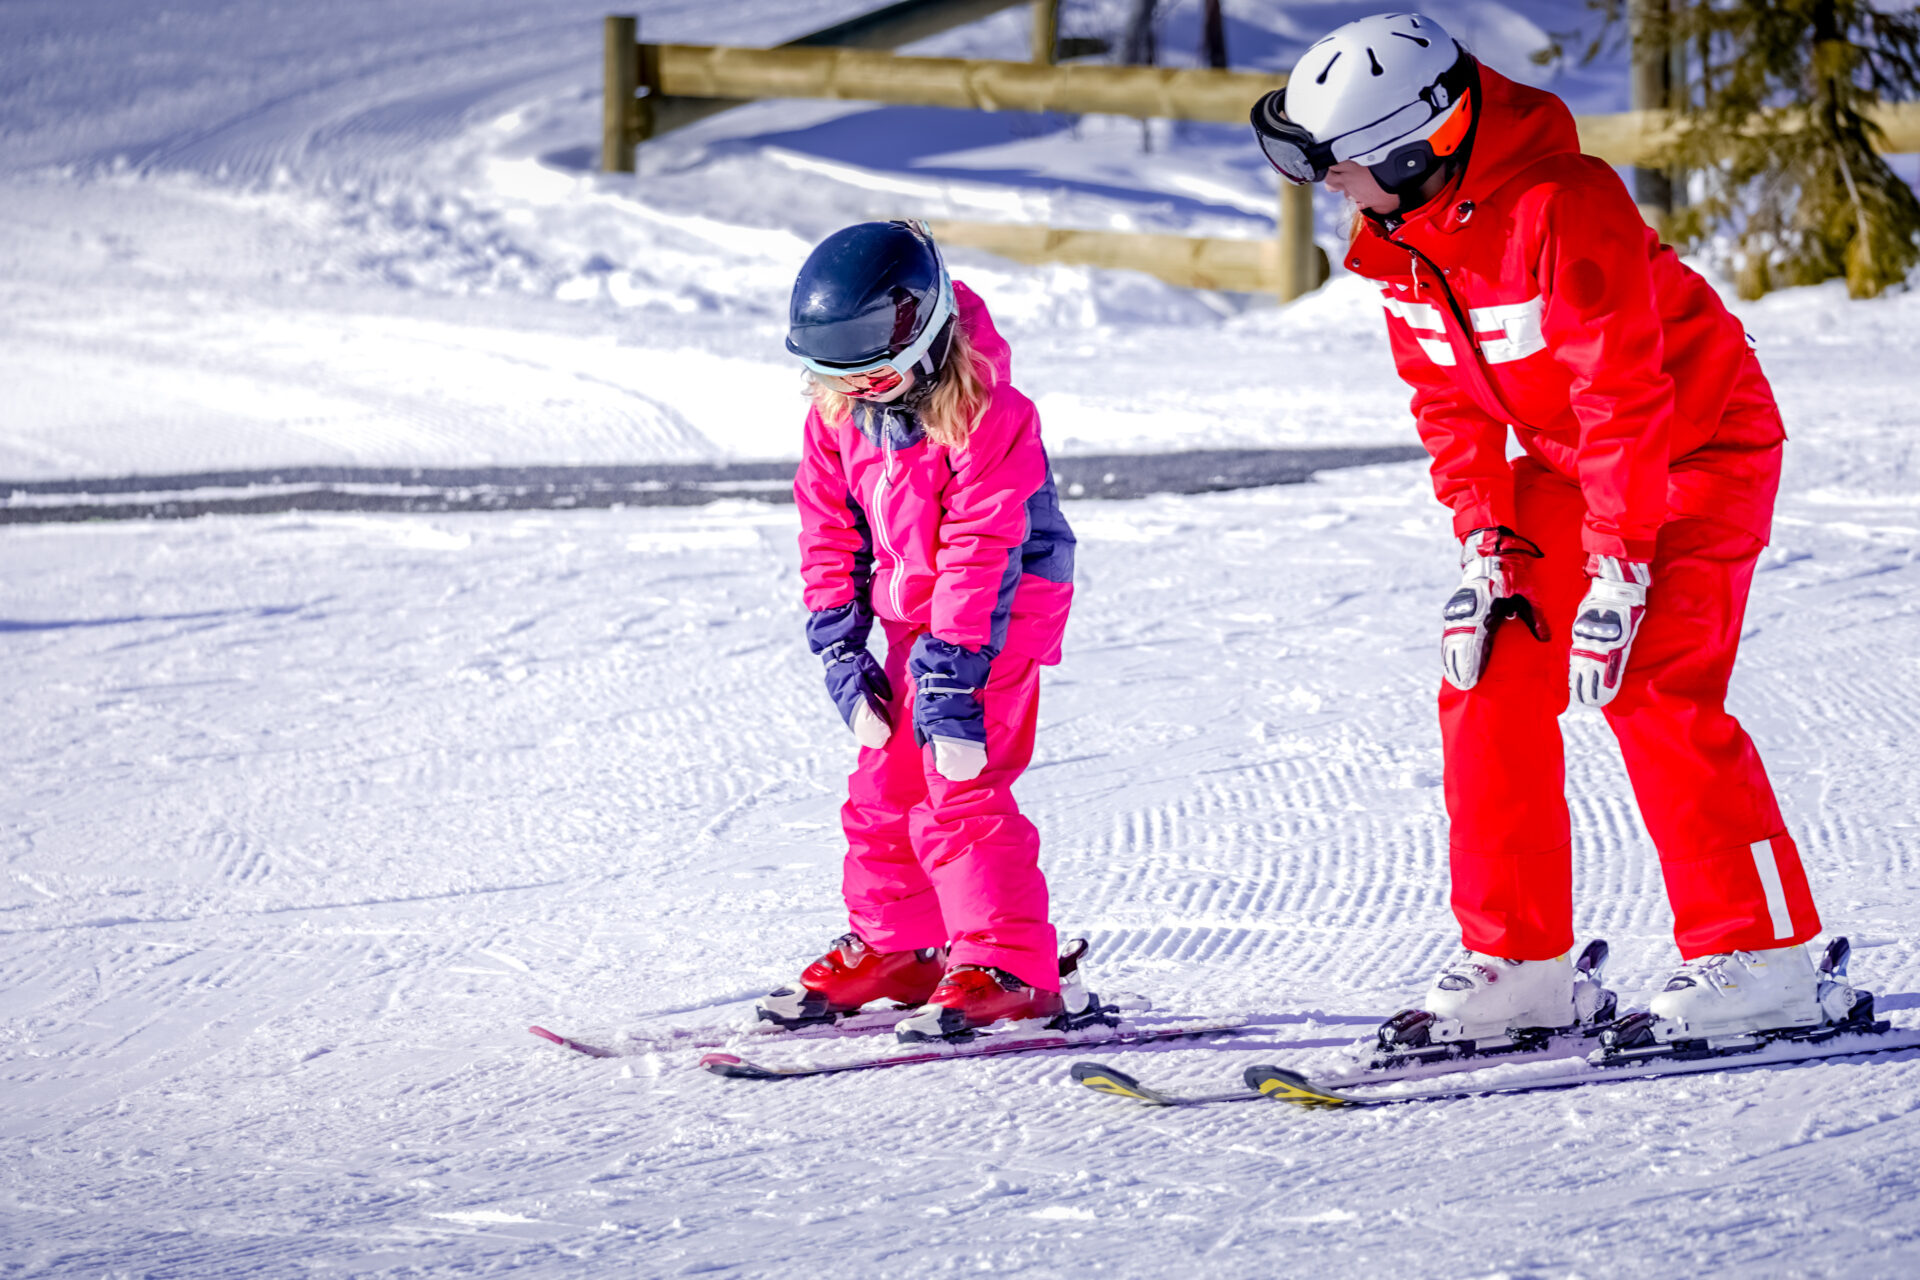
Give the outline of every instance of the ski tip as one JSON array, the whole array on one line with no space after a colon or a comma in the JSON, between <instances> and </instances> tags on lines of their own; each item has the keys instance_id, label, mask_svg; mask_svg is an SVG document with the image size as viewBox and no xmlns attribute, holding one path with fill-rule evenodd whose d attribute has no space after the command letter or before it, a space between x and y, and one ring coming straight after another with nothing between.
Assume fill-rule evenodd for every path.
<instances>
[{"instance_id":1,"label":"ski tip","mask_svg":"<svg viewBox=\"0 0 1920 1280\"><path fill-rule=\"evenodd\" d=\"M1244 1079L1249 1088L1273 1100L1310 1108L1335 1108L1364 1105L1361 1099L1320 1087L1298 1073L1277 1066L1256 1065L1246 1068Z\"/></svg>"},{"instance_id":2,"label":"ski tip","mask_svg":"<svg viewBox=\"0 0 1920 1280\"><path fill-rule=\"evenodd\" d=\"M721 1077L747 1079L766 1079L777 1078L778 1073L754 1065L737 1056L723 1053L709 1053L702 1056L699 1065L704 1069Z\"/></svg>"},{"instance_id":3,"label":"ski tip","mask_svg":"<svg viewBox=\"0 0 1920 1280\"><path fill-rule=\"evenodd\" d=\"M531 1033L556 1045L593 1057L605 1058L618 1056L615 1051L581 1043L560 1035L540 1026L535 1025L528 1028Z\"/></svg>"},{"instance_id":4,"label":"ski tip","mask_svg":"<svg viewBox=\"0 0 1920 1280\"><path fill-rule=\"evenodd\" d=\"M1090 1062L1074 1063L1070 1069L1071 1078L1089 1088L1115 1096L1123 1097L1160 1106L1160 1098L1128 1074L1102 1064Z\"/></svg>"}]
</instances>

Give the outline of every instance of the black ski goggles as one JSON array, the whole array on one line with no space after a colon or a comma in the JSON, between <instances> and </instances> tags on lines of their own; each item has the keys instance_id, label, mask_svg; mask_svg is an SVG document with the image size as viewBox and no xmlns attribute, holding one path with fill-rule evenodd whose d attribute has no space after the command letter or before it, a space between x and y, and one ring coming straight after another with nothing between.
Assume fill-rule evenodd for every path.
<instances>
[{"instance_id":1,"label":"black ski goggles","mask_svg":"<svg viewBox=\"0 0 1920 1280\"><path fill-rule=\"evenodd\" d=\"M1260 147L1273 168L1285 178L1297 184L1314 184L1324 181L1328 171L1336 161L1330 145L1316 140L1310 132L1288 118L1284 111L1286 89L1280 88L1263 95L1255 104L1251 113L1251 123Z\"/></svg>"}]
</instances>

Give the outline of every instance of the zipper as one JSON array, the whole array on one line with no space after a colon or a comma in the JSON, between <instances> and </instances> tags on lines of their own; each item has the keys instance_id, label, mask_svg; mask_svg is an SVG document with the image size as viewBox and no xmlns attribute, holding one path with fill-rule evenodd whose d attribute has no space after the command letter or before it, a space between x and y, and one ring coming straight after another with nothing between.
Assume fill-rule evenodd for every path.
<instances>
[{"instance_id":1,"label":"zipper","mask_svg":"<svg viewBox=\"0 0 1920 1280\"><path fill-rule=\"evenodd\" d=\"M1476 332L1446 280L1445 273L1426 255L1416 247L1398 239L1396 235L1390 234L1388 238L1408 252L1414 259L1413 275L1417 289L1420 284L1420 266L1424 264L1434 276L1434 286L1445 298L1448 308L1477 358L1483 359L1483 352Z\"/></svg>"},{"instance_id":2,"label":"zipper","mask_svg":"<svg viewBox=\"0 0 1920 1280\"><path fill-rule=\"evenodd\" d=\"M1413 259L1412 275L1418 292L1421 281L1420 265L1424 264L1433 276L1433 285L1443 297L1472 355L1472 366L1476 379L1492 404L1497 405L1504 414L1507 424L1514 428L1538 432L1513 413L1494 383L1477 333L1468 315L1453 292L1443 270L1417 247L1399 239L1397 227L1384 238L1408 252Z\"/></svg>"},{"instance_id":3,"label":"zipper","mask_svg":"<svg viewBox=\"0 0 1920 1280\"><path fill-rule=\"evenodd\" d=\"M888 584L888 597L893 607L896 620L904 620L904 611L900 597L900 578L903 562L899 552L892 545L887 535L887 517L884 508L884 496L892 478L893 456L887 422L883 417L880 431L884 462L882 478L876 484L873 497L874 518L873 525L876 538L882 549L894 561Z\"/></svg>"}]
</instances>

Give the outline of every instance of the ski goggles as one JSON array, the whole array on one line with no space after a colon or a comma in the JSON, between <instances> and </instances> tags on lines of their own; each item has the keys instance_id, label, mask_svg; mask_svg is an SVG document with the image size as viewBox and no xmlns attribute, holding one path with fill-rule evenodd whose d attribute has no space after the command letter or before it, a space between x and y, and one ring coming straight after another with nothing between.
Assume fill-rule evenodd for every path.
<instances>
[{"instance_id":1,"label":"ski goggles","mask_svg":"<svg viewBox=\"0 0 1920 1280\"><path fill-rule=\"evenodd\" d=\"M1310 132L1285 116L1284 109L1286 90L1281 88L1263 95L1252 108L1251 123L1257 140L1270 165L1286 179L1297 184L1310 184L1322 182L1335 161L1330 145L1316 140Z\"/></svg>"},{"instance_id":2,"label":"ski goggles","mask_svg":"<svg viewBox=\"0 0 1920 1280\"><path fill-rule=\"evenodd\" d=\"M1382 118L1322 142L1284 114L1286 89L1276 89L1261 97L1251 112L1251 123L1264 155L1279 174L1298 185L1322 182L1333 165L1350 159L1369 166L1387 158L1390 149L1437 120L1466 95L1466 87L1448 83L1456 77L1450 75L1420 91L1419 98ZM1447 145L1434 145L1435 154L1451 154L1460 139L1452 138ZM1462 134L1471 116L1470 109L1459 114L1458 129Z\"/></svg>"},{"instance_id":3,"label":"ski goggles","mask_svg":"<svg viewBox=\"0 0 1920 1280\"><path fill-rule=\"evenodd\" d=\"M836 366L802 356L809 378L817 385L830 392L865 399L883 398L899 387L913 368L926 358L947 322L957 312L951 279L943 271L935 304L919 334L907 347L898 352L861 365Z\"/></svg>"}]
</instances>

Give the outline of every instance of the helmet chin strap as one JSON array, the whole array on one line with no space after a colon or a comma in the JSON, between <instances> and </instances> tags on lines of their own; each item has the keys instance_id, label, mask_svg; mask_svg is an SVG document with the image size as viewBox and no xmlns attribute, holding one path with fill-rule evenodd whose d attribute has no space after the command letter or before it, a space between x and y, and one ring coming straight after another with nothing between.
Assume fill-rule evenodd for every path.
<instances>
[{"instance_id":1,"label":"helmet chin strap","mask_svg":"<svg viewBox=\"0 0 1920 1280\"><path fill-rule=\"evenodd\" d=\"M1385 214L1362 208L1359 213L1384 233L1390 234L1395 231L1411 216L1440 197L1465 169L1465 155L1457 154L1442 159L1419 178L1402 184L1397 188L1381 184L1384 189L1400 198L1400 205ZM1447 180L1435 188L1434 196L1428 199L1420 199L1419 188L1436 173L1444 174Z\"/></svg>"},{"instance_id":2,"label":"helmet chin strap","mask_svg":"<svg viewBox=\"0 0 1920 1280\"><path fill-rule=\"evenodd\" d=\"M1444 174L1448 180L1435 191L1443 190L1464 168L1464 154L1457 153L1452 156L1434 159L1409 175L1398 177L1390 183L1385 177L1395 177L1394 172L1387 162L1369 169L1384 190L1400 198L1400 207L1394 212L1402 218L1427 202L1420 198L1421 187L1436 174Z\"/></svg>"}]
</instances>

